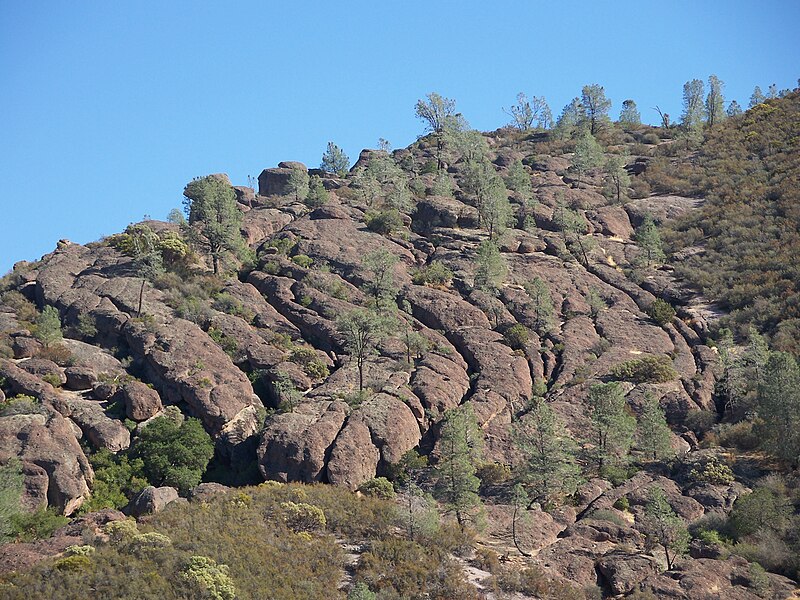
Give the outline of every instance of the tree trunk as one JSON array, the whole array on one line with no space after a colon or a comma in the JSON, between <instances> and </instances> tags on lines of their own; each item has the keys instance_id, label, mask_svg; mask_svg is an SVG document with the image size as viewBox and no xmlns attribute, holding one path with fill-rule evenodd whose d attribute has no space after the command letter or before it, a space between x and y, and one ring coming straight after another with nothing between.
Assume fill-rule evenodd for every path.
<instances>
[{"instance_id":1,"label":"tree trunk","mask_svg":"<svg viewBox=\"0 0 800 600\"><path fill-rule=\"evenodd\" d=\"M527 553L521 549L518 542L516 530L517 518L519 508L515 503L512 519L512 539L515 546L522 556L527 557L533 556L529 553Z\"/></svg>"},{"instance_id":2,"label":"tree trunk","mask_svg":"<svg viewBox=\"0 0 800 600\"><path fill-rule=\"evenodd\" d=\"M145 286L146 281L143 277L140 289L138 304L137 317L141 316L143 300L143 294Z\"/></svg>"}]
</instances>

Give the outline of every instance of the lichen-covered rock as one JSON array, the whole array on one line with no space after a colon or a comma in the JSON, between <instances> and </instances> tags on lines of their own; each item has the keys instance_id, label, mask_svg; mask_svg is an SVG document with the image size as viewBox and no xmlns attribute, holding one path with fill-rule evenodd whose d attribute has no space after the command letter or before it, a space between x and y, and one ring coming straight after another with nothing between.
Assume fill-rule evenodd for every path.
<instances>
[{"instance_id":1,"label":"lichen-covered rock","mask_svg":"<svg viewBox=\"0 0 800 600\"><path fill-rule=\"evenodd\" d=\"M167 505L179 499L178 491L174 488L169 486L159 487L149 486L144 489L132 499L128 509L131 515L138 517L145 515L152 514L162 511Z\"/></svg>"}]
</instances>

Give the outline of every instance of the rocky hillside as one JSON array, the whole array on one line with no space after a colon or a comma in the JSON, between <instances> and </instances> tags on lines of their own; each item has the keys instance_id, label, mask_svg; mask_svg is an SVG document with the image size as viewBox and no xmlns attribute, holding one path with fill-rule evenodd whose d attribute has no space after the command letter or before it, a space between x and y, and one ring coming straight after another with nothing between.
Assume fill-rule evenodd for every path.
<instances>
[{"instance_id":1,"label":"rocky hillside","mask_svg":"<svg viewBox=\"0 0 800 600\"><path fill-rule=\"evenodd\" d=\"M214 456L203 478L232 486L267 481L333 484L353 491L380 476L398 482L398 467L417 452L434 465L448 451L440 445L445 413L458 407L471 407L483 438L481 495L490 524L479 537L483 557L495 552L523 568L511 538L509 491L521 460L517 431L532 426L534 398L543 398L579 444L580 481L560 497L526 506L529 518L520 535L526 561L579 594L652 594L638 597L719 598L789 597L795 586L787 577L759 569L702 534L714 528L697 526L690 550L673 564L642 527L654 488L662 489L673 512L685 526L721 521L771 467L763 455L738 456L699 438L725 413L715 388L720 372L719 355L707 337L721 310L678 276L652 240L655 225L690 216L704 205L704 196L643 193L649 164L675 141L671 132L643 126L626 131L613 124L598 138L607 156L626 157L621 194L609 193L608 170L580 167L574 139L502 129L447 148L444 159L434 134L401 151L365 150L346 176L311 170L314 202L296 181L307 167L287 162L261 172L258 189L233 187L245 249L221 256L218 276L198 240L198 222L147 222L85 247L66 241L36 263L21 263L5 278L0 312L1 362L0 463L18 459L24 478L22 505L31 511L48 507L68 516L97 508L98 480L108 485L108 463L148 459L136 442L158 418L197 418L214 443ZM641 419L648 400L655 397L670 427L668 459L650 461L641 439L616 471L593 468L591 389L616 380L624 395L627 414ZM518 584L488 588L489 566L472 562L463 573L482 597L549 597ZM154 483L125 509L141 515L171 502L174 511L187 511L175 491ZM39 543L4 546L6 569L27 566L66 547L55 544L50 552ZM157 238L166 270L150 277L132 240L146 231ZM65 335L61 341L44 336L46 307L55 307ZM503 192L498 211L479 182L500 178ZM352 335L352 320L365 319L369 339ZM697 476L722 464L731 477ZM419 467L413 476L424 489L431 469ZM214 185L231 189L227 176L213 175ZM489 169L476 184L475 165ZM791 576L790 566L770 569Z\"/></svg>"}]
</instances>

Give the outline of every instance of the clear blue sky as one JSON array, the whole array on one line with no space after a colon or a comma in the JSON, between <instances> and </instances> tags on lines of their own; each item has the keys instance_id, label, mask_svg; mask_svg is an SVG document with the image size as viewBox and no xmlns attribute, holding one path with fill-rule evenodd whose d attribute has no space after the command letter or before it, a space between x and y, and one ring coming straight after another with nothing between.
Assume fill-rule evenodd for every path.
<instances>
[{"instance_id":1,"label":"clear blue sky","mask_svg":"<svg viewBox=\"0 0 800 600\"><path fill-rule=\"evenodd\" d=\"M616 117L623 99L634 98L647 121L655 122L654 105L679 116L682 84L715 73L726 83L725 95L745 105L754 86L794 87L800 74L800 3L796 1L727 2L509 1L442 1L428 0L328 2L86 1L65 2L0 0L0 274L22 259L34 259L52 250L60 237L84 243L118 231L147 214L163 220L170 209L180 206L182 186L194 176L226 171L237 185L282 160L299 160L316 167L328 140L334 140L354 159L363 147L374 147L381 136L397 147L408 145L422 130L412 111L416 100L432 90L454 99L473 127L491 131L507 121L500 108L512 103L517 92L546 96L555 114L588 83L604 84Z\"/></svg>"}]
</instances>

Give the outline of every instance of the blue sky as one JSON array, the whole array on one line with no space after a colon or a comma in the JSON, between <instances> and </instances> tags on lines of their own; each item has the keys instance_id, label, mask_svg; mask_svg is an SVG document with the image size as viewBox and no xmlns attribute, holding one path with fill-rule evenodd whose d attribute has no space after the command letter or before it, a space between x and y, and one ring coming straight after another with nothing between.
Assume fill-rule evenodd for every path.
<instances>
[{"instance_id":1,"label":"blue sky","mask_svg":"<svg viewBox=\"0 0 800 600\"><path fill-rule=\"evenodd\" d=\"M500 108L510 105L519 91L546 97L555 115L587 82L604 84L615 118L624 99L634 98L646 120L656 122L655 105L678 117L683 82L715 73L726 83L725 95L745 105L754 86L794 87L800 74L800 1L724 2L512 1L442 1L428 0L328 2L85 1L65 2L0 1L0 274L22 259L32 260L52 250L60 237L84 243L118 231L147 214L160 219L181 202L183 185L195 176L225 171L237 185L282 160L299 160L316 167L328 140L334 140L354 159L363 147L374 147L382 136L398 148L412 142L422 129L412 110L417 99L434 90L453 99L474 128L491 131L507 120Z\"/></svg>"}]
</instances>

